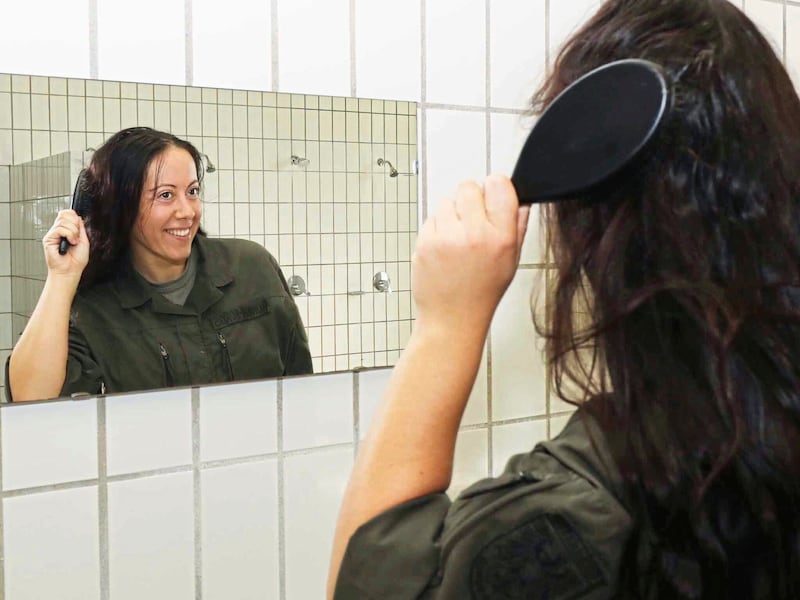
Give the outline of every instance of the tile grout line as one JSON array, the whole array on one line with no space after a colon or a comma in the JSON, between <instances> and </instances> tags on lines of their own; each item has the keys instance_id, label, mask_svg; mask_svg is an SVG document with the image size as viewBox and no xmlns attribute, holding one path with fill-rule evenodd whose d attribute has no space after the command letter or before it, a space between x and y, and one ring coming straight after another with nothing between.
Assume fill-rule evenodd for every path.
<instances>
[{"instance_id":1,"label":"tile grout line","mask_svg":"<svg viewBox=\"0 0 800 600\"><path fill-rule=\"evenodd\" d=\"M420 101L418 105L418 112L419 116L418 127L419 134L418 139L418 149L422 173L418 173L418 231L420 223L426 220L428 213L427 161L427 86L426 82L427 76L426 62L427 58L426 46L427 42L426 21L426 9L425 0L420 0L420 90Z\"/></svg>"},{"instance_id":2,"label":"tile grout line","mask_svg":"<svg viewBox=\"0 0 800 600\"><path fill-rule=\"evenodd\" d=\"M88 8L89 44L89 77L96 80L99 76L99 59L98 26L98 0L89 0Z\"/></svg>"},{"instance_id":3,"label":"tile grout line","mask_svg":"<svg viewBox=\"0 0 800 600\"><path fill-rule=\"evenodd\" d=\"M185 86L193 86L193 71L194 67L193 60L194 59L193 52L194 45L193 34L193 0L184 0L184 51L185 55L184 59L185 71Z\"/></svg>"},{"instance_id":4,"label":"tile grout line","mask_svg":"<svg viewBox=\"0 0 800 600\"><path fill-rule=\"evenodd\" d=\"M106 402L104 397L98 397L97 402L97 432L98 438L97 443L98 475L97 484L98 490L99 540L100 600L110 600L110 555L109 532L109 512L107 470L107 425Z\"/></svg>"},{"instance_id":5,"label":"tile grout line","mask_svg":"<svg viewBox=\"0 0 800 600\"><path fill-rule=\"evenodd\" d=\"M784 0L783 5L783 32L782 30L783 38L783 46L782 44L783 60L784 66L788 69L788 53L787 49L788 39L788 0Z\"/></svg>"},{"instance_id":6,"label":"tile grout line","mask_svg":"<svg viewBox=\"0 0 800 600\"><path fill-rule=\"evenodd\" d=\"M277 92L279 88L279 51L278 12L278 0L271 0L270 8L271 24L270 38L271 56L271 87L272 91Z\"/></svg>"},{"instance_id":7,"label":"tile grout line","mask_svg":"<svg viewBox=\"0 0 800 600\"><path fill-rule=\"evenodd\" d=\"M279 379L277 383L276 397L277 413L277 462L278 528L278 564L279 600L286 600L286 551L285 528L285 483L284 450L283 411L283 393L284 379Z\"/></svg>"},{"instance_id":8,"label":"tile grout line","mask_svg":"<svg viewBox=\"0 0 800 600\"><path fill-rule=\"evenodd\" d=\"M202 517L202 487L200 465L200 392L198 387L191 387L191 420L192 466L193 488L193 500L194 552L195 574L194 572L195 600L202 600L203 590Z\"/></svg>"},{"instance_id":9,"label":"tile grout line","mask_svg":"<svg viewBox=\"0 0 800 600\"><path fill-rule=\"evenodd\" d=\"M0 600L4 600L6 595L5 590L6 575L5 574L5 535L4 512L5 498L0 501ZM2 428L6 407L0 410L0 489L4 489L3 472L3 463L4 459L3 450Z\"/></svg>"},{"instance_id":10,"label":"tile grout line","mask_svg":"<svg viewBox=\"0 0 800 600\"><path fill-rule=\"evenodd\" d=\"M356 4L356 0L349 0L349 33L350 67L350 95L355 98L357 93L356 57Z\"/></svg>"}]
</instances>

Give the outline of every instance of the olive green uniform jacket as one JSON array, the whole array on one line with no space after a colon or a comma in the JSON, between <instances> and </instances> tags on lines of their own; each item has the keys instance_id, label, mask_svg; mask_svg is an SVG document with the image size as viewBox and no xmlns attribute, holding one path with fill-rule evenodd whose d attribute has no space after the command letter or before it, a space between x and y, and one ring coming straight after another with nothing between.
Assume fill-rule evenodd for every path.
<instances>
[{"instance_id":1,"label":"olive green uniform jacket","mask_svg":"<svg viewBox=\"0 0 800 600\"><path fill-rule=\"evenodd\" d=\"M613 598L623 550L632 528L632 518L620 501L619 479L604 444L603 437L590 417L575 415L556 439L539 444L532 452L511 457L501 477L482 480L463 491L452 504L445 494L435 494L412 500L373 518L356 531L349 543L337 581L335 599L438 599L505 599L552 600Z\"/></svg>"},{"instance_id":2,"label":"olive green uniform jacket","mask_svg":"<svg viewBox=\"0 0 800 600\"><path fill-rule=\"evenodd\" d=\"M61 396L82 392L93 394L121 392L310 373L312 365L306 334L297 308L276 260L260 245L247 240L209 238L198 234L192 248L199 253L195 283L183 307L174 304L146 285L130 266L114 278L79 292L73 301L70 322L67 373Z\"/></svg>"}]
</instances>

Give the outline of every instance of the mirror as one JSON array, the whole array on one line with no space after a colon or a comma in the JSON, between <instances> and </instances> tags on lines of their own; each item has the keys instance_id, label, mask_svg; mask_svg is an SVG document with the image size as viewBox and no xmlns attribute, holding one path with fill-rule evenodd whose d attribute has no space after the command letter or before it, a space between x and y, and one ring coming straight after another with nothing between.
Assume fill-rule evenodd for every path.
<instances>
[{"instance_id":1,"label":"mirror","mask_svg":"<svg viewBox=\"0 0 800 600\"><path fill-rule=\"evenodd\" d=\"M4 317L11 328L11 345L16 342L40 294L46 274L40 241L59 209L68 207L77 174L95 148L119 129L141 124L170 132L193 143L207 157L202 225L210 236L246 238L265 246L277 259L290 285L307 330L315 373L393 365L410 334L413 313L410 289L410 259L417 230L418 167L417 154L417 108L414 102L366 99L4 74L0 78L0 199L7 200L9 232L5 241L11 276L0 278L2 297L11 298Z\"/></svg>"}]
</instances>

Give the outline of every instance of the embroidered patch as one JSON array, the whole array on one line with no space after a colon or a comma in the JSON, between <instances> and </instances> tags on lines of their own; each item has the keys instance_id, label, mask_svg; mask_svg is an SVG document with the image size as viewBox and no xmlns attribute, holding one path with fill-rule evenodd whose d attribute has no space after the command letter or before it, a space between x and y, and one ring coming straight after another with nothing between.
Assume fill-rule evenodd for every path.
<instances>
[{"instance_id":1,"label":"embroidered patch","mask_svg":"<svg viewBox=\"0 0 800 600\"><path fill-rule=\"evenodd\" d=\"M212 325L215 329L221 328L237 322L248 320L269 313L269 307L267 299L262 299L256 302L244 305L222 313L213 318Z\"/></svg>"},{"instance_id":2,"label":"embroidered patch","mask_svg":"<svg viewBox=\"0 0 800 600\"><path fill-rule=\"evenodd\" d=\"M515 599L568 600L580 597L607 580L596 557L580 538L571 524L562 515L544 514L535 518L514 530L491 541L476 557L471 568L471 585L474 599Z\"/></svg>"}]
</instances>

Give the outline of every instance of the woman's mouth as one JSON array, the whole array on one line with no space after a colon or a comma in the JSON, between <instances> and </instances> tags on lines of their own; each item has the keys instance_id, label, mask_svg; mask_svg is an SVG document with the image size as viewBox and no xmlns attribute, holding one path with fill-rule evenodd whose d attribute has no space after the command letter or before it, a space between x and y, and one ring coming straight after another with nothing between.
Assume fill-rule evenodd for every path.
<instances>
[{"instance_id":1,"label":"woman's mouth","mask_svg":"<svg viewBox=\"0 0 800 600\"><path fill-rule=\"evenodd\" d=\"M191 228L187 228L183 229L170 229L164 230L169 234L175 237L180 238L185 238L189 237L191 232Z\"/></svg>"}]
</instances>

